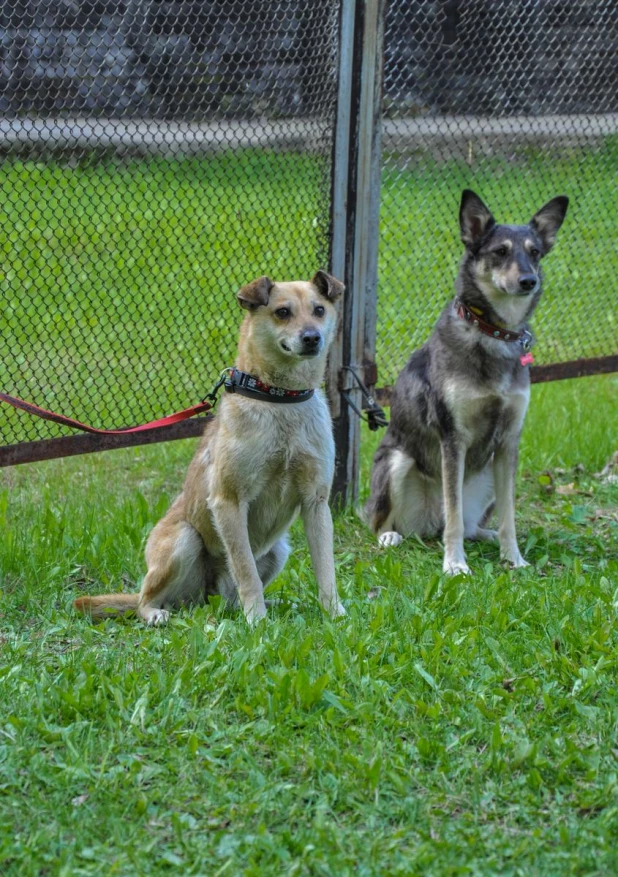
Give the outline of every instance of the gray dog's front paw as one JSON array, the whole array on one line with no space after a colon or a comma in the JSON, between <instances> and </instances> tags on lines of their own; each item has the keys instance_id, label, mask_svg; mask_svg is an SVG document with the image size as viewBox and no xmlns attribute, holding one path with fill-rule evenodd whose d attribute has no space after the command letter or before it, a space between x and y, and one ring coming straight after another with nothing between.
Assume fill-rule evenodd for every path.
<instances>
[{"instance_id":1,"label":"gray dog's front paw","mask_svg":"<svg viewBox=\"0 0 618 877\"><path fill-rule=\"evenodd\" d=\"M453 560L445 558L443 565L443 572L452 576L459 574L471 575L471 571L465 560Z\"/></svg>"},{"instance_id":2,"label":"gray dog's front paw","mask_svg":"<svg viewBox=\"0 0 618 877\"><path fill-rule=\"evenodd\" d=\"M530 566L530 565L523 557L516 544L508 548L501 550L501 559L506 561L514 568L524 568Z\"/></svg>"},{"instance_id":3,"label":"gray dog's front paw","mask_svg":"<svg viewBox=\"0 0 618 877\"><path fill-rule=\"evenodd\" d=\"M510 558L504 558L510 563L513 568L524 568L530 566L529 561L528 563L518 551L517 556Z\"/></svg>"},{"instance_id":4,"label":"gray dog's front paw","mask_svg":"<svg viewBox=\"0 0 618 877\"><path fill-rule=\"evenodd\" d=\"M329 614L334 618L346 616L347 612L345 608L341 602L338 600L329 606L328 610Z\"/></svg>"},{"instance_id":5,"label":"gray dog's front paw","mask_svg":"<svg viewBox=\"0 0 618 877\"><path fill-rule=\"evenodd\" d=\"M378 542L381 547L395 547L400 545L403 540L403 536L395 531L387 531L378 536Z\"/></svg>"}]
</instances>

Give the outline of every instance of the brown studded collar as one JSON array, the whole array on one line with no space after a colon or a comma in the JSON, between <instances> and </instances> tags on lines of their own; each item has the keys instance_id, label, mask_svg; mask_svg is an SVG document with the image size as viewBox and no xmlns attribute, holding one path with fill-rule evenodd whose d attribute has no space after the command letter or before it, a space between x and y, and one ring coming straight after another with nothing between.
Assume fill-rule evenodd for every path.
<instances>
[{"instance_id":1,"label":"brown studded collar","mask_svg":"<svg viewBox=\"0 0 618 877\"><path fill-rule=\"evenodd\" d=\"M456 302L456 312L459 317L469 323L481 332L489 337L508 342L519 342L523 351L525 352L529 351L533 343L533 337L531 332L526 329L519 331L500 328L482 319L483 318L461 302Z\"/></svg>"}]
</instances>

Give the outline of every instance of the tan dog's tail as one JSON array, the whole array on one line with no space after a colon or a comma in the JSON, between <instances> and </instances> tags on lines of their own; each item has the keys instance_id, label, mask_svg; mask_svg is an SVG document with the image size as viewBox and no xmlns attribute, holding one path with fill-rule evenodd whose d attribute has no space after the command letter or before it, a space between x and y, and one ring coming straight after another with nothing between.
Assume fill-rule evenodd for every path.
<instances>
[{"instance_id":1,"label":"tan dog's tail","mask_svg":"<svg viewBox=\"0 0 618 877\"><path fill-rule=\"evenodd\" d=\"M102 595L90 597L80 597L74 601L74 606L76 610L86 615L90 615L93 620L98 620L115 615L137 610L139 598L139 594L125 594L120 593L116 594Z\"/></svg>"}]
</instances>

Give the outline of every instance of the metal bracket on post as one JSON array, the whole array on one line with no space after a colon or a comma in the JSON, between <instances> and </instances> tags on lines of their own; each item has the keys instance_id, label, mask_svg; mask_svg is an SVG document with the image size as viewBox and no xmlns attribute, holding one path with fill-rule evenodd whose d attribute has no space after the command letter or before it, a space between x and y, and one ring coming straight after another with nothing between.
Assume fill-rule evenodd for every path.
<instances>
[{"instance_id":1,"label":"metal bracket on post","mask_svg":"<svg viewBox=\"0 0 618 877\"><path fill-rule=\"evenodd\" d=\"M351 366L369 386L375 383L375 337L380 173L380 121L385 0L341 0L339 87L333 168L330 270L335 276L344 280L346 287L338 336L331 351L327 376L327 388L334 424L337 458L332 499L341 506L357 502L359 485L361 421L345 400L342 391L345 381L342 370ZM350 399L359 410L364 401L359 386L345 386Z\"/></svg>"}]
</instances>

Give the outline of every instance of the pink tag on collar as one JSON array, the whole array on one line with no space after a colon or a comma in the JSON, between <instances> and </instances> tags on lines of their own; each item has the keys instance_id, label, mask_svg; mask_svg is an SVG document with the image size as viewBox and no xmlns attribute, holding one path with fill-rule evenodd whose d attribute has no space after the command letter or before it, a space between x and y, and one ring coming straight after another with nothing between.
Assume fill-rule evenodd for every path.
<instances>
[{"instance_id":1,"label":"pink tag on collar","mask_svg":"<svg viewBox=\"0 0 618 877\"><path fill-rule=\"evenodd\" d=\"M534 356L529 352L520 357L520 362L522 366L531 365L534 361Z\"/></svg>"}]
</instances>

